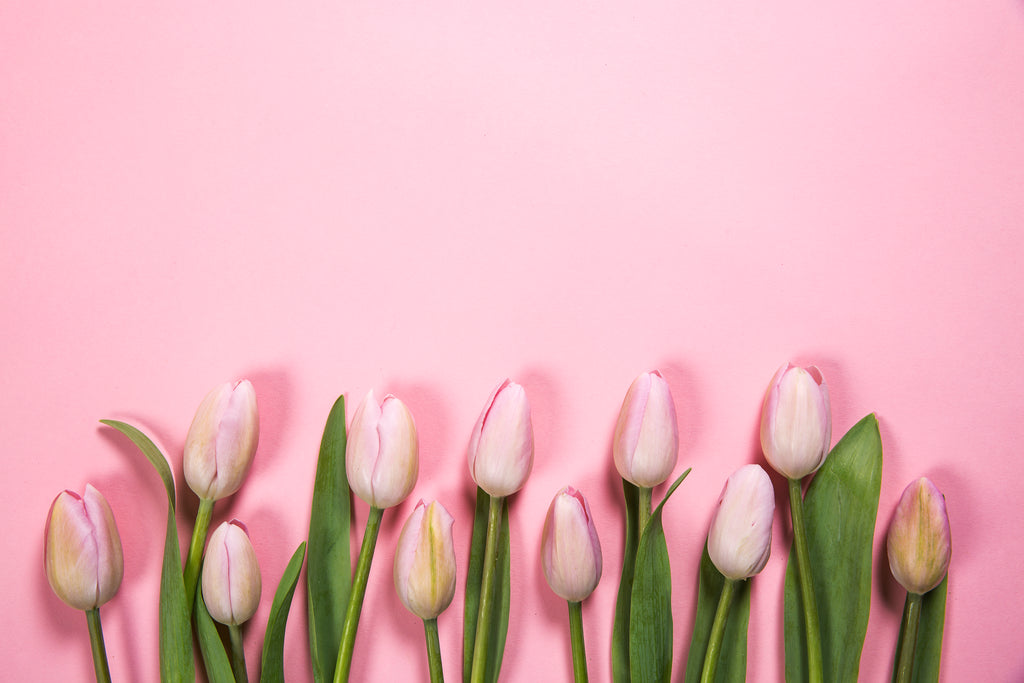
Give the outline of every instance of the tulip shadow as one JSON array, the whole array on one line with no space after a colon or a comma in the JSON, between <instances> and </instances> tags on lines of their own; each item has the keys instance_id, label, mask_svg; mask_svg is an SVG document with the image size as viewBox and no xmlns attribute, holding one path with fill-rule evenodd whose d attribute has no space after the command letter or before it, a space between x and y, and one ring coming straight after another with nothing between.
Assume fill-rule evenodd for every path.
<instances>
[{"instance_id":1,"label":"tulip shadow","mask_svg":"<svg viewBox=\"0 0 1024 683\"><path fill-rule=\"evenodd\" d=\"M450 472L456 461L464 461L465 445L460 443L456 448L452 442L452 436L450 412L444 397L430 384L396 381L389 383L389 392L394 394L408 407L414 418L419 444L419 474L416 487L410 497L413 503L420 499L429 500L437 496L436 486L444 480L438 477Z\"/></svg>"},{"instance_id":2,"label":"tulip shadow","mask_svg":"<svg viewBox=\"0 0 1024 683\"><path fill-rule=\"evenodd\" d=\"M543 475L548 469L553 457L557 454L565 452L565 426L564 413L562 409L564 392L560 389L553 373L543 368L536 367L524 369L520 374L518 381L526 391L530 405L535 441L535 458L533 471Z\"/></svg>"},{"instance_id":3,"label":"tulip shadow","mask_svg":"<svg viewBox=\"0 0 1024 683\"><path fill-rule=\"evenodd\" d=\"M703 395L697 379L697 374L691 366L679 360L671 359L662 363L659 370L669 386L676 409L680 437L679 442L679 463L683 466L676 469L685 470L692 458L692 454L697 451L701 436L705 429L702 419L704 413L699 397Z\"/></svg>"}]
</instances>

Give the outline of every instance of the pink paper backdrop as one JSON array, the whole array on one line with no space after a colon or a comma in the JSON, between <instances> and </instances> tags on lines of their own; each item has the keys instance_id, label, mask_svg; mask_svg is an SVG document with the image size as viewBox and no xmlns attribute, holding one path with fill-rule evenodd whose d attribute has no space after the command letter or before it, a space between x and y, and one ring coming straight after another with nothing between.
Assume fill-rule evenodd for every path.
<instances>
[{"instance_id":1,"label":"pink paper backdrop","mask_svg":"<svg viewBox=\"0 0 1024 683\"><path fill-rule=\"evenodd\" d=\"M676 395L682 439L679 467L694 469L665 516L673 568L676 668L680 676L692 627L698 559L714 502L728 473L760 458L757 437L760 400L770 376L784 360L819 364L832 388L836 437L872 410L880 419L885 450L871 615L861 668L863 681L887 679L904 593L889 579L883 539L897 496L910 479L928 474L947 495L954 544L943 665L943 680L1024 680L1020 635L1022 428L1021 261L1024 220L1024 8L1020 0L821 3L780 0L744 5L698 0L648 3L519 2L165 3L6 2L0 10L0 309L4 318L0 440L3 445L4 672L13 680L89 680L91 665L84 618L54 598L42 573L42 528L53 496L92 481L111 501L125 546L125 583L102 613L113 675L120 681L157 680L157 595L165 509L161 485L148 464L97 419L124 418L149 431L171 456L177 475L186 429L203 394L217 382L248 376L257 388L263 423L257 462L242 492L216 509L215 522L237 516L249 525L264 572L263 601L246 643L253 676L274 587L292 550L305 537L318 441L331 402L344 392L353 406L369 388L396 393L412 408L421 434L421 477L411 500L386 515L359 636L353 680L426 679L421 625L399 605L389 577L397 532L417 498L439 498L455 514L460 572L466 567L472 493L464 456L471 427L492 386L508 375L525 386L533 403L537 450L534 475L512 504L513 610L503 673L509 682L570 677L566 606L544 584L537 551L544 512L555 490L571 482L589 496L604 547L606 576L584 609L591 676L607 681L612 610L621 559L621 510L609 446L615 417L629 382L644 369L661 368ZM782 679L781 590L790 532L780 512L770 564L753 586L748 673L751 680ZM289 680L308 681L305 594L297 595L285 644ZM439 622L446 672L459 678L462 590ZM194 514L195 496L179 485L184 511Z\"/></svg>"}]
</instances>

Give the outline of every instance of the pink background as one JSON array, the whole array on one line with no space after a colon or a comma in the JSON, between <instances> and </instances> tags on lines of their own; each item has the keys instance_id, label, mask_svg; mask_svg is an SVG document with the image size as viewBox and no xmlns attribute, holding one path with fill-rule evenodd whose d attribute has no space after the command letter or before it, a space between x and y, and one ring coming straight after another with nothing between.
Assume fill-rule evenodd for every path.
<instances>
[{"instance_id":1,"label":"pink background","mask_svg":"<svg viewBox=\"0 0 1024 683\"><path fill-rule=\"evenodd\" d=\"M611 619L621 557L621 510L609 443L622 396L638 372L660 367L675 392L682 438L679 467L694 469L665 516L673 568L676 666L680 677L692 627L698 556L722 482L740 464L762 462L757 441L760 400L773 371L785 360L819 364L832 389L836 438L869 411L879 416L885 450L871 615L861 668L864 681L887 679L904 594L889 578L883 539L897 496L912 478L928 474L947 496L954 545L943 666L943 680L1024 680L1020 638L1022 427L1021 258L1024 236L1024 6L1019 0L822 3L781 0L743 5L697 0L653 3L565 2L128 3L7 2L0 10L0 274L4 546L0 561L5 610L2 661L10 680L88 680L92 673L84 619L50 593L42 568L42 529L53 496L91 481L111 500L125 547L125 583L102 614L115 681L157 680L156 601L165 510L161 484L147 462L97 419L126 418L154 436L181 475L180 453L193 412L208 388L227 379L252 378L264 420L257 460L243 491L215 510L215 522L235 516L248 523L264 571L263 601L246 641L253 676L274 587L290 554L306 534L316 453L327 410L340 392L354 405L370 388L397 394L411 407L420 431L421 475L414 495L385 519L358 641L353 680L426 679L421 626L398 602L389 577L397 533L417 498L438 498L455 514L460 572L465 569L472 504L464 447L485 397L505 375L525 385L533 405L537 450L534 475L512 502L513 608L503 677L513 682L570 677L566 606L545 586L537 557L543 515L555 490L571 482L590 498L604 550L606 575L584 610L591 676L608 680ZM789 534L784 506L777 516L772 559L754 584L748 673L751 681L782 678L781 591ZM309 681L303 593L294 603L285 646L289 680ZM463 576L455 602L439 621L446 673L459 678ZM194 513L196 498L179 484L183 510ZM359 536L367 509L357 504Z\"/></svg>"}]
</instances>

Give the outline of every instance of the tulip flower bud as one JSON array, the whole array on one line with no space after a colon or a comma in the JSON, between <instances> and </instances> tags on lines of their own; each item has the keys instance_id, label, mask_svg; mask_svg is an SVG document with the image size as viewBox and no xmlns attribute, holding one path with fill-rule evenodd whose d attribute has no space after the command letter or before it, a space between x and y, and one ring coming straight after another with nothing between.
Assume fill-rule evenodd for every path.
<instances>
[{"instance_id":1,"label":"tulip flower bud","mask_svg":"<svg viewBox=\"0 0 1024 683\"><path fill-rule=\"evenodd\" d=\"M665 481L671 473L677 463L679 439L676 412L673 399L667 383L658 371L640 374L632 383L625 397L618 417L613 440L613 454L615 465L621 477L639 487L652 488Z\"/></svg>"},{"instance_id":2,"label":"tulip flower bud","mask_svg":"<svg viewBox=\"0 0 1024 683\"><path fill-rule=\"evenodd\" d=\"M122 547L112 511L104 497L92 485L87 485L84 496L66 490L56 497L49 510L45 534L44 565L51 588L60 599L73 608L92 611L108 601L117 593L123 577L123 558Z\"/></svg>"},{"instance_id":3,"label":"tulip flower bud","mask_svg":"<svg viewBox=\"0 0 1024 683\"><path fill-rule=\"evenodd\" d=\"M255 393L251 383L246 380L235 384L225 383L210 391L199 406L187 435L184 451L184 474L189 487L202 499L215 501L235 493L240 487L251 466L258 443L259 423Z\"/></svg>"},{"instance_id":4,"label":"tulip flower bud","mask_svg":"<svg viewBox=\"0 0 1024 683\"><path fill-rule=\"evenodd\" d=\"M348 437L346 453L346 470L351 488L360 498L374 507L382 509L397 505L407 497L414 487L418 476L418 438L412 414L400 400L389 394L378 404L371 389L359 405L353 417Z\"/></svg>"},{"instance_id":5,"label":"tulip flower bud","mask_svg":"<svg viewBox=\"0 0 1024 683\"><path fill-rule=\"evenodd\" d=\"M712 520L707 542L709 556L716 568L728 579L743 580L755 575L763 569L769 559L772 533L772 524L775 508L774 491L768 474L758 465L750 464L740 468L729 477L724 487Z\"/></svg>"},{"instance_id":6,"label":"tulip flower bud","mask_svg":"<svg viewBox=\"0 0 1024 683\"><path fill-rule=\"evenodd\" d=\"M787 363L777 371L766 393L762 408L760 439L765 458L776 471L789 479L798 480L816 471L823 463L828 453L831 440L831 414L828 388L819 370L814 366L804 369Z\"/></svg>"},{"instance_id":7,"label":"tulip flower bud","mask_svg":"<svg viewBox=\"0 0 1024 683\"><path fill-rule=\"evenodd\" d=\"M237 625L246 622L255 614L261 595L261 575L256 555L245 526L236 519L222 524L211 534L206 551L202 572L202 586L203 598L211 617L222 624Z\"/></svg>"},{"instance_id":8,"label":"tulip flower bud","mask_svg":"<svg viewBox=\"0 0 1024 683\"><path fill-rule=\"evenodd\" d=\"M505 379L491 394L472 432L468 452L469 471L477 485L490 495L496 497L508 496L522 488L532 469L534 450L532 424L529 404L523 387Z\"/></svg>"},{"instance_id":9,"label":"tulip flower bud","mask_svg":"<svg viewBox=\"0 0 1024 683\"><path fill-rule=\"evenodd\" d=\"M554 593L570 602L580 602L589 596L597 586L602 572L602 554L599 540L588 503L581 492L570 486L558 491L549 507L542 534L541 560L546 579Z\"/></svg>"},{"instance_id":10,"label":"tulip flower bud","mask_svg":"<svg viewBox=\"0 0 1024 683\"><path fill-rule=\"evenodd\" d=\"M904 491L897 506L887 537L887 552L891 571L898 582L910 593L923 594L935 588L943 579L947 572L951 554L951 544L950 529L944 497L929 479L923 477L908 485Z\"/></svg>"},{"instance_id":11,"label":"tulip flower bud","mask_svg":"<svg viewBox=\"0 0 1024 683\"><path fill-rule=\"evenodd\" d=\"M450 605L456 588L456 559L452 528L455 520L440 503L435 501L427 505L420 500L402 528L396 549L394 567L394 584L399 597L408 610L424 620L434 619Z\"/></svg>"}]
</instances>

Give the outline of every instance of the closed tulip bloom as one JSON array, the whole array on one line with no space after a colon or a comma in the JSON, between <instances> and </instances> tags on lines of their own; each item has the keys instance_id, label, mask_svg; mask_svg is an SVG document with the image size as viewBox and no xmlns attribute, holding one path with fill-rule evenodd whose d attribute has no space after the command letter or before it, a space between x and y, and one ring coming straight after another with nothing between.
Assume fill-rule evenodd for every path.
<instances>
[{"instance_id":1,"label":"closed tulip bloom","mask_svg":"<svg viewBox=\"0 0 1024 683\"><path fill-rule=\"evenodd\" d=\"M491 496L504 497L516 492L524 485L532 469L534 450L533 434L530 407L523 387L505 379L491 394L473 429L468 451L469 470L476 484Z\"/></svg>"},{"instance_id":2,"label":"closed tulip bloom","mask_svg":"<svg viewBox=\"0 0 1024 683\"><path fill-rule=\"evenodd\" d=\"M640 487L651 488L665 481L671 473L677 463L679 439L676 412L673 399L667 383L658 371L642 373L632 383L625 397L618 417L613 440L613 455L616 468L622 478Z\"/></svg>"},{"instance_id":3,"label":"closed tulip bloom","mask_svg":"<svg viewBox=\"0 0 1024 683\"><path fill-rule=\"evenodd\" d=\"M434 619L449 606L454 596L456 584L456 559L452 528L455 520L440 503L435 501L428 505L420 500L404 525L399 538L395 554L394 573L395 588L402 602L409 611L425 620Z\"/></svg>"},{"instance_id":4,"label":"closed tulip bloom","mask_svg":"<svg viewBox=\"0 0 1024 683\"><path fill-rule=\"evenodd\" d=\"M203 598L210 615L218 622L229 625L238 625L247 621L255 614L261 595L261 575L256 555L245 526L236 519L222 524L211 534L206 551L202 572L202 588Z\"/></svg>"},{"instance_id":5,"label":"closed tulip bloom","mask_svg":"<svg viewBox=\"0 0 1024 683\"><path fill-rule=\"evenodd\" d=\"M602 555L600 543L588 503L582 493L569 485L557 493L549 507L542 534L541 560L546 580L555 593L569 602L580 602L589 596L597 586L602 572Z\"/></svg>"},{"instance_id":6,"label":"closed tulip bloom","mask_svg":"<svg viewBox=\"0 0 1024 683\"><path fill-rule=\"evenodd\" d=\"M112 511L104 497L92 485L86 485L84 497L67 490L57 496L50 507L45 532L44 564L47 577L54 592L65 603L79 610L92 610L109 601L117 592L123 577L123 558L122 547Z\"/></svg>"},{"instance_id":7,"label":"closed tulip bloom","mask_svg":"<svg viewBox=\"0 0 1024 683\"><path fill-rule=\"evenodd\" d=\"M372 389L359 405L353 417L348 437L346 456L346 470L351 488L360 498L372 506L383 509L397 505L407 497L414 487L418 476L418 439L414 420L409 410L400 400L389 394L378 404Z\"/></svg>"},{"instance_id":8,"label":"closed tulip bloom","mask_svg":"<svg viewBox=\"0 0 1024 683\"><path fill-rule=\"evenodd\" d=\"M831 413L828 387L819 370L812 366L806 369L787 363L777 371L766 393L762 409L760 440L766 460L778 472L789 479L798 480L816 471L823 463L828 453L831 440Z\"/></svg>"},{"instance_id":9,"label":"closed tulip bloom","mask_svg":"<svg viewBox=\"0 0 1024 683\"><path fill-rule=\"evenodd\" d=\"M890 567L895 579L910 593L923 594L935 588L946 576L951 556L951 537L944 496L929 479L922 477L908 486L904 491L897 506L887 537L887 550Z\"/></svg>"},{"instance_id":10,"label":"closed tulip bloom","mask_svg":"<svg viewBox=\"0 0 1024 683\"><path fill-rule=\"evenodd\" d=\"M775 508L774 491L768 474L758 465L752 464L740 468L729 477L723 489L711 525L708 537L708 553L714 565L726 578L740 580L754 576L763 569L769 559L772 534L772 524Z\"/></svg>"},{"instance_id":11,"label":"closed tulip bloom","mask_svg":"<svg viewBox=\"0 0 1024 683\"><path fill-rule=\"evenodd\" d=\"M202 499L215 501L231 495L239 489L251 466L258 443L259 423L255 393L251 383L246 380L234 384L225 383L210 391L199 406L187 435L184 451L184 474L189 487Z\"/></svg>"}]
</instances>

